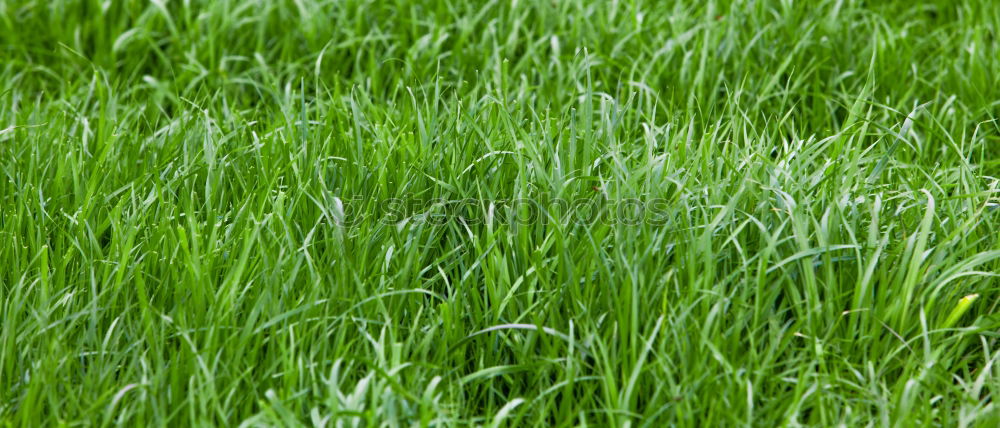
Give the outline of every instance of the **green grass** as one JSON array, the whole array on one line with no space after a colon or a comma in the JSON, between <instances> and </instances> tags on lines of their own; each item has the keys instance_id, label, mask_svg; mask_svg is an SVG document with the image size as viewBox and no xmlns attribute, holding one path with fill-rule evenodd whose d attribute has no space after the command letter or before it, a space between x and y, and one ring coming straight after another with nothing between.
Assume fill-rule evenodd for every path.
<instances>
[{"instance_id":1,"label":"green grass","mask_svg":"<svg viewBox=\"0 0 1000 428\"><path fill-rule=\"evenodd\" d=\"M998 426L1000 386L1000 122L1000 9L991 0L884 1L410 0L77 0L0 0L0 425L15 426L261 426L481 425L486 426L919 426Z\"/></svg>"}]
</instances>

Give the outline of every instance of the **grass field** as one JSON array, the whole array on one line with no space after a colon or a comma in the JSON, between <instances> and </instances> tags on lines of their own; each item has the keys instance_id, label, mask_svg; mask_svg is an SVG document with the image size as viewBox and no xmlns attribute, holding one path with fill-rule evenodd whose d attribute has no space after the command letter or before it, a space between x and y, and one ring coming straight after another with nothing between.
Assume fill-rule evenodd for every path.
<instances>
[{"instance_id":1,"label":"grass field","mask_svg":"<svg viewBox=\"0 0 1000 428\"><path fill-rule=\"evenodd\" d=\"M0 426L667 426L1000 426L1000 225L1000 8L991 0L882 1L430 0L0 0Z\"/></svg>"}]
</instances>

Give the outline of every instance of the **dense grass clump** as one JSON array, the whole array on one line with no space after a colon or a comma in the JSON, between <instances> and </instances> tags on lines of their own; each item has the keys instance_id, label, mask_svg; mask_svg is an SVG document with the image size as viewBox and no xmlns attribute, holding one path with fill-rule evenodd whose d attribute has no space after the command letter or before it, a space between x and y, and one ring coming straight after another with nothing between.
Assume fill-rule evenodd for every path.
<instances>
[{"instance_id":1,"label":"dense grass clump","mask_svg":"<svg viewBox=\"0 0 1000 428\"><path fill-rule=\"evenodd\" d=\"M880 1L430 0L0 0L0 425L490 426L999 425L1000 295L1000 10L992 0Z\"/></svg>"}]
</instances>

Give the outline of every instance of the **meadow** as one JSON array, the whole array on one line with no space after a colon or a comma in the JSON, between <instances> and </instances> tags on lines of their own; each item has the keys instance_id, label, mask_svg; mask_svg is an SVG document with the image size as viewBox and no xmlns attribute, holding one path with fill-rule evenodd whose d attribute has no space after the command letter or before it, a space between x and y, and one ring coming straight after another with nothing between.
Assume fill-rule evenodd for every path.
<instances>
[{"instance_id":1,"label":"meadow","mask_svg":"<svg viewBox=\"0 0 1000 428\"><path fill-rule=\"evenodd\" d=\"M1000 426L1000 372L1000 9L992 0L865 1L691 0L0 0L0 426L630 426Z\"/></svg>"}]
</instances>

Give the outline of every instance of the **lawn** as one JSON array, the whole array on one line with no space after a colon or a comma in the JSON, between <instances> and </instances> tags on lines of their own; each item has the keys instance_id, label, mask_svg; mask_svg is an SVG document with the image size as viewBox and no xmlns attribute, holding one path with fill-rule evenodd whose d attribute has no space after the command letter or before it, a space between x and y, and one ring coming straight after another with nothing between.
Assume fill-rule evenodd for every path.
<instances>
[{"instance_id":1,"label":"lawn","mask_svg":"<svg viewBox=\"0 0 1000 428\"><path fill-rule=\"evenodd\" d=\"M439 0L0 0L0 426L824 426L1000 426L1000 240L1000 8L991 0L868 1Z\"/></svg>"}]
</instances>

